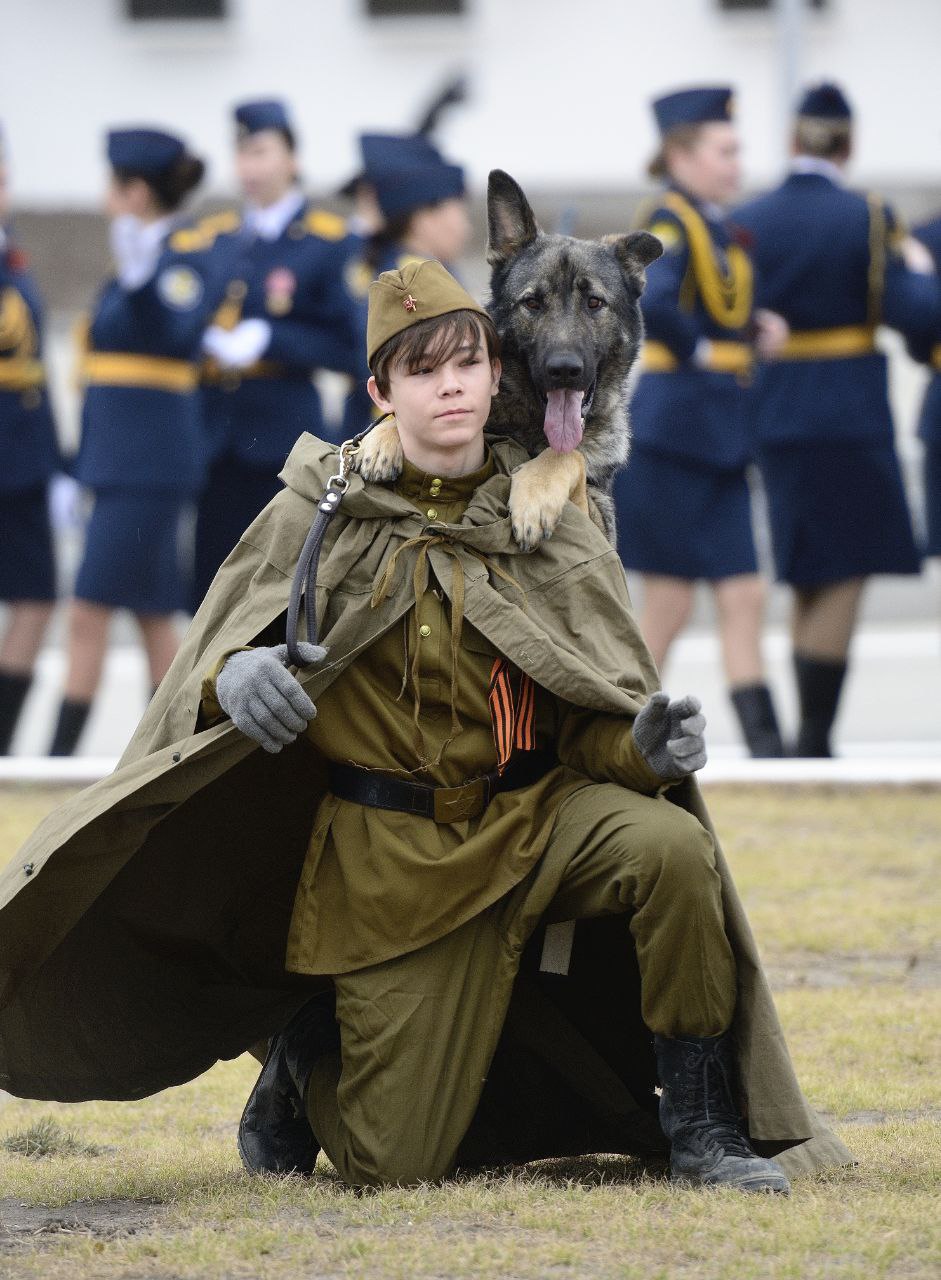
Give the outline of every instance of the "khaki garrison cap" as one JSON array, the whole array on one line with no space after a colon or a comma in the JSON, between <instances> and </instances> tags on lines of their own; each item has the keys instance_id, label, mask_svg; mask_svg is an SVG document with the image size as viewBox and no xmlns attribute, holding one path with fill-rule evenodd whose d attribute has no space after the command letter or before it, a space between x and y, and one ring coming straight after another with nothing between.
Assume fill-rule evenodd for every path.
<instances>
[{"instance_id":1,"label":"khaki garrison cap","mask_svg":"<svg viewBox=\"0 0 941 1280\"><path fill-rule=\"evenodd\" d=\"M416 323L460 310L470 310L483 315L488 314L439 262L430 259L407 263L402 269L384 272L368 287L367 362L371 367L375 355L388 340Z\"/></svg>"}]
</instances>

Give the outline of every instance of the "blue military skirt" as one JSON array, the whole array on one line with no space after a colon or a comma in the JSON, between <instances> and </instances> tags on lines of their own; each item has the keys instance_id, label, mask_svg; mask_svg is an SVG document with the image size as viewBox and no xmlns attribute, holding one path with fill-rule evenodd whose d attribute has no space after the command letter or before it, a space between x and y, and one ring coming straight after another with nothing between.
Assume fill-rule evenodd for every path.
<instances>
[{"instance_id":1,"label":"blue military skirt","mask_svg":"<svg viewBox=\"0 0 941 1280\"><path fill-rule=\"evenodd\" d=\"M918 574L920 563L896 453L891 443L865 444L814 442L762 446L759 459L768 499L774 557L778 579L797 587L810 588L857 577L879 574Z\"/></svg>"},{"instance_id":2,"label":"blue military skirt","mask_svg":"<svg viewBox=\"0 0 941 1280\"><path fill-rule=\"evenodd\" d=\"M86 534L85 548L74 591L77 599L114 608L125 608L141 614L167 614L187 607L189 591L182 563L180 529L186 498L178 493L104 489L96 491L94 506Z\"/></svg>"},{"instance_id":3,"label":"blue military skirt","mask_svg":"<svg viewBox=\"0 0 941 1280\"><path fill-rule=\"evenodd\" d=\"M635 444L625 469L616 478L614 492L617 513L619 554L626 568L648 574L671 576L689 580L717 580L758 571L752 526L750 494L744 468L720 469Z\"/></svg>"},{"instance_id":4,"label":"blue military skirt","mask_svg":"<svg viewBox=\"0 0 941 1280\"><path fill-rule=\"evenodd\" d=\"M925 442L924 467L924 496L925 500L927 537L925 551L926 556L941 556L941 441L935 442Z\"/></svg>"},{"instance_id":5,"label":"blue military skirt","mask_svg":"<svg viewBox=\"0 0 941 1280\"><path fill-rule=\"evenodd\" d=\"M0 599L11 602L24 601L51 602L56 598L55 568L52 533L47 501L47 485L43 484L24 490L0 491Z\"/></svg>"}]
</instances>

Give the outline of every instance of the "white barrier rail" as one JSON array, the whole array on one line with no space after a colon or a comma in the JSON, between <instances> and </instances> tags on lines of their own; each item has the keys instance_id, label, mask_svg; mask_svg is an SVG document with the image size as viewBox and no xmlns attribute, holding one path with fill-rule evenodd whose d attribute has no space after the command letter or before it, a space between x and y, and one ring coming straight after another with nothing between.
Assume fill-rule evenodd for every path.
<instances>
[{"instance_id":1,"label":"white barrier rail","mask_svg":"<svg viewBox=\"0 0 941 1280\"><path fill-rule=\"evenodd\" d=\"M759 760L721 756L711 759L698 776L704 787L720 785L825 785L888 786L941 785L941 755L873 756L865 755L828 760L806 759ZM83 786L95 782L112 772L117 762L115 758L99 757L0 757L0 783Z\"/></svg>"}]
</instances>

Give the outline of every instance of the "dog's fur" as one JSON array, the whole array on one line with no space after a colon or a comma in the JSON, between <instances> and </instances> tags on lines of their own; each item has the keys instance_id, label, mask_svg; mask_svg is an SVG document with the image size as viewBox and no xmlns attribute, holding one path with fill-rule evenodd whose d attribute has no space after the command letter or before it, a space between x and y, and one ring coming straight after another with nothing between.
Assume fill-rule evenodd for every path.
<instances>
[{"instance_id":1,"label":"dog's fur","mask_svg":"<svg viewBox=\"0 0 941 1280\"><path fill-rule=\"evenodd\" d=\"M631 378L643 333L639 302L644 283L644 268L663 252L659 240L644 232L614 236L596 242L540 231L523 191L509 175L497 169L490 173L488 196L489 239L488 260L492 268L490 310L503 345L503 374L487 427L517 440L533 457L513 474L510 503L514 537L527 550L552 533L568 498L587 510L584 487L587 480L593 502L593 513L613 545L616 531L611 487L616 473L626 460L629 446L628 405ZM560 387L585 391L583 437L577 450L564 454L547 447L544 425L547 393ZM374 429L363 442L357 465L366 479L393 479L401 469L402 457L394 422ZM601 305L589 309L588 298L601 299Z\"/></svg>"}]
</instances>

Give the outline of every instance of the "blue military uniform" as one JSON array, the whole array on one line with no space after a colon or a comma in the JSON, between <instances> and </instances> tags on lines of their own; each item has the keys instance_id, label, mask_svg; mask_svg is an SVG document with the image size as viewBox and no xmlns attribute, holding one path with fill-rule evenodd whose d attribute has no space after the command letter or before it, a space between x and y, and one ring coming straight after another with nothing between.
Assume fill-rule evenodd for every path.
<instances>
[{"instance_id":1,"label":"blue military uniform","mask_svg":"<svg viewBox=\"0 0 941 1280\"><path fill-rule=\"evenodd\" d=\"M161 237L155 269L144 282L131 288L115 277L105 284L94 305L81 357L80 371L84 389L80 446L72 468L77 479L94 492L95 500L75 589L76 598L111 607L124 607L142 614L166 614L187 606L188 594L179 549L179 524L184 507L197 496L206 462L198 387L198 371L202 334L221 285L208 256L191 245L171 247L174 224L170 218L156 228ZM143 172L164 168L185 150L180 140L152 130L122 130L109 133L108 154L114 168Z\"/></svg>"},{"instance_id":2,"label":"blue military uniform","mask_svg":"<svg viewBox=\"0 0 941 1280\"><path fill-rule=\"evenodd\" d=\"M343 218L312 206L298 190L285 197L283 224L272 237L256 232L248 215L234 212L217 215L174 238L176 243L201 243L227 259L229 275L225 298L212 324L231 331L247 320L264 321L270 336L260 357L244 367L225 369L208 357L202 369L202 396L211 463L197 519L195 605L199 604L218 568L246 528L280 488L278 475L290 450L300 433L325 434L320 398L311 376L320 367L365 379L365 313L349 288L348 269L361 243L347 232ZM235 110L242 133L290 127L282 103L246 103Z\"/></svg>"},{"instance_id":3,"label":"blue military uniform","mask_svg":"<svg viewBox=\"0 0 941 1280\"><path fill-rule=\"evenodd\" d=\"M915 574L920 567L895 449L888 393L886 357L875 346L875 328L882 322L906 333L923 325L925 308L932 305L933 282L908 271L897 251L898 228L893 213L879 200L843 188L835 165L799 156L794 170L777 189L739 208L734 216L750 232L758 277L758 304L780 313L790 324L791 336L779 358L762 366L754 387L753 410L761 469L767 492L778 578L801 589L879 573ZM834 86L810 91L800 114L839 119L850 115Z\"/></svg>"},{"instance_id":4,"label":"blue military uniform","mask_svg":"<svg viewBox=\"0 0 941 1280\"><path fill-rule=\"evenodd\" d=\"M929 556L941 556L941 321L936 315L934 324L928 324L924 334L916 335L908 345L912 354L931 368L932 374L926 389L919 420L918 433L924 445L924 493L926 516L926 537L925 554ZM937 271L941 274L941 216L913 229L913 235L923 242L932 254Z\"/></svg>"},{"instance_id":5,"label":"blue military uniform","mask_svg":"<svg viewBox=\"0 0 941 1280\"><path fill-rule=\"evenodd\" d=\"M42 308L39 294L23 254L11 243L6 231L0 227L0 599L7 601L52 601L56 598L53 544L47 505L47 483L61 465L42 361Z\"/></svg>"},{"instance_id":6,"label":"blue military uniform","mask_svg":"<svg viewBox=\"0 0 941 1280\"><path fill-rule=\"evenodd\" d=\"M464 197L466 190L464 168L447 162L425 134L408 135L361 134L360 144L363 166L360 179L373 187L381 212L386 219L399 220L417 210L444 200ZM358 258L351 265L348 277L351 288L358 299L365 325L366 300L369 283L384 271L402 269L417 257L400 244L379 236L374 246L361 242ZM343 438L350 438L367 425L375 410L361 377L346 400L343 419Z\"/></svg>"},{"instance_id":7,"label":"blue military uniform","mask_svg":"<svg viewBox=\"0 0 941 1280\"><path fill-rule=\"evenodd\" d=\"M664 243L664 255L646 269L647 285L641 301L646 333L640 376L631 407L633 446L630 462L615 481L619 548L625 566L644 573L713 581L757 571L746 470L752 451L743 387L751 369L752 269L748 256L720 211L701 204L674 186L659 197L643 224ZM731 91L718 88L682 91L658 100L653 107L663 134L680 124L727 120L731 113Z\"/></svg>"}]
</instances>

